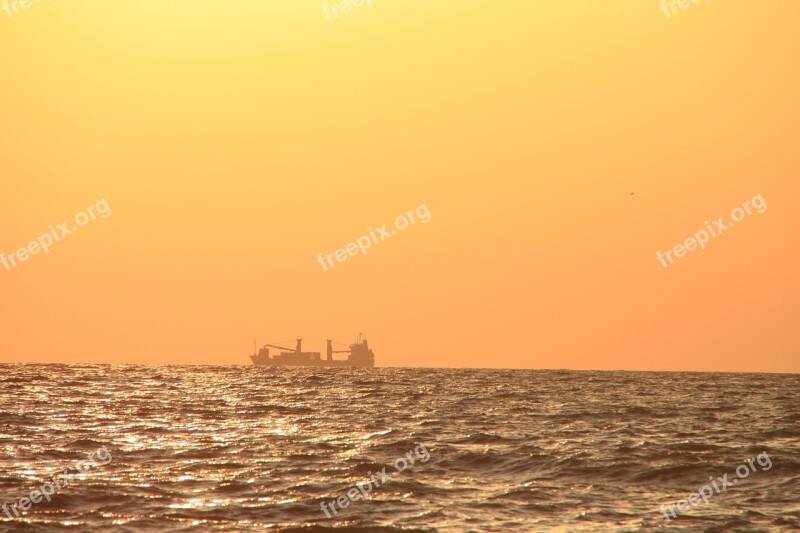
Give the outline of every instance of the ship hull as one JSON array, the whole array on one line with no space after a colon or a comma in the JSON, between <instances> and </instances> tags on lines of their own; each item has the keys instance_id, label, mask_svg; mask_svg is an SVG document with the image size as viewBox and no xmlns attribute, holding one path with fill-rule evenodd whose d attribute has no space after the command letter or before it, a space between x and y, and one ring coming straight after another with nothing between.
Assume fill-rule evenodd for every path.
<instances>
[{"instance_id":1,"label":"ship hull","mask_svg":"<svg viewBox=\"0 0 800 533\"><path fill-rule=\"evenodd\" d=\"M299 362L279 361L272 360L266 361L261 361L253 360L253 365L256 366L301 367L347 367L370 368L374 367L374 362L363 363L347 361L330 361L324 360Z\"/></svg>"}]
</instances>

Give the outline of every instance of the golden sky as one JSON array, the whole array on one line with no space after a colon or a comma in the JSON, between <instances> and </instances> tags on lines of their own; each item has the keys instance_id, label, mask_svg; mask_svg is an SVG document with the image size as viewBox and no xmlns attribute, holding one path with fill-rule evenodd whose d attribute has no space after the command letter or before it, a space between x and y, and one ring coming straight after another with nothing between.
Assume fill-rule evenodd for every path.
<instances>
[{"instance_id":1,"label":"golden sky","mask_svg":"<svg viewBox=\"0 0 800 533\"><path fill-rule=\"evenodd\" d=\"M364 331L381 366L474 367L800 372L800 299L799 266L800 2L693 2L668 16L657 1L484 1L376 0L345 12L340 4L302 0L50 1L0 11L0 252L8 256L75 215L104 200L111 210L10 269L0 266L0 362L95 362L165 364L248 364L254 337L261 343L303 337L306 348L323 351L326 337L349 342ZM317 260L423 204L431 216L325 271ZM766 206L665 268L656 258L759 194ZM324 13L336 4L338 19Z\"/></svg>"}]
</instances>

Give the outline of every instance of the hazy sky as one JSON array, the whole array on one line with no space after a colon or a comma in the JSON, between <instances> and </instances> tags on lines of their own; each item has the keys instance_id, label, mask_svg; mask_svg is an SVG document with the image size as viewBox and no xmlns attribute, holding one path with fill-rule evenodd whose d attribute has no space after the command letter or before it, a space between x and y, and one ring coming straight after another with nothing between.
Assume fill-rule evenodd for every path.
<instances>
[{"instance_id":1,"label":"hazy sky","mask_svg":"<svg viewBox=\"0 0 800 533\"><path fill-rule=\"evenodd\" d=\"M326 337L348 342L364 331L381 366L452 366L656 370L800 371L800 253L799 249L800 2L700 2L667 17L657 0L540 2L376 0L328 20L322 2L302 0L55 1L0 14L0 252L8 256L57 226L104 199L110 211L9 270L0 265L0 362L66 362L248 364L253 344L302 337L306 348L324 351ZM325 271L316 256L329 254L424 203L431 216ZM655 254L675 247L760 194L766 206L665 268Z\"/></svg>"}]
</instances>

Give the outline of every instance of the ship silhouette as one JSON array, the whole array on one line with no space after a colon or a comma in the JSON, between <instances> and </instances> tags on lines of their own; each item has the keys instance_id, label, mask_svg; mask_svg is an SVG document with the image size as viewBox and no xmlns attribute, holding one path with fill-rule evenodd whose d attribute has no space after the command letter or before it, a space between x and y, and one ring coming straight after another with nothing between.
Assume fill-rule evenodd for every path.
<instances>
[{"instance_id":1,"label":"ship silhouette","mask_svg":"<svg viewBox=\"0 0 800 533\"><path fill-rule=\"evenodd\" d=\"M333 350L333 340L327 339L327 358L322 360L320 352L302 352L302 339L297 339L295 350L271 344L264 344L256 355L254 345L254 354L250 356L254 366L301 366L324 367L375 367L375 357L368 345L367 339L359 336L355 343L350 344L348 350ZM345 353L349 354L346 360L336 360L332 357L334 353ZM276 355L270 355L269 348L284 350Z\"/></svg>"}]
</instances>

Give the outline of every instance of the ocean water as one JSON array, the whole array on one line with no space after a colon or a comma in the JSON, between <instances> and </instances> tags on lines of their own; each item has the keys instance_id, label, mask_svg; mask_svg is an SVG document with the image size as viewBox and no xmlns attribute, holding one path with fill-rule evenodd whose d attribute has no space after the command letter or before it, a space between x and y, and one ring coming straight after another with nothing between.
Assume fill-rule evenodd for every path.
<instances>
[{"instance_id":1,"label":"ocean water","mask_svg":"<svg viewBox=\"0 0 800 533\"><path fill-rule=\"evenodd\" d=\"M797 531L800 527L800 375L411 369L315 369L291 368L2 364L0 368L0 504L6 504L0 523L1 531L489 531L632 531L653 529L699 531ZM674 504L726 474L732 483L667 521L660 506ZM19 508L20 500L40 489L53 495L39 494L26 512ZM320 505L340 498L343 503L327 518Z\"/></svg>"}]
</instances>

